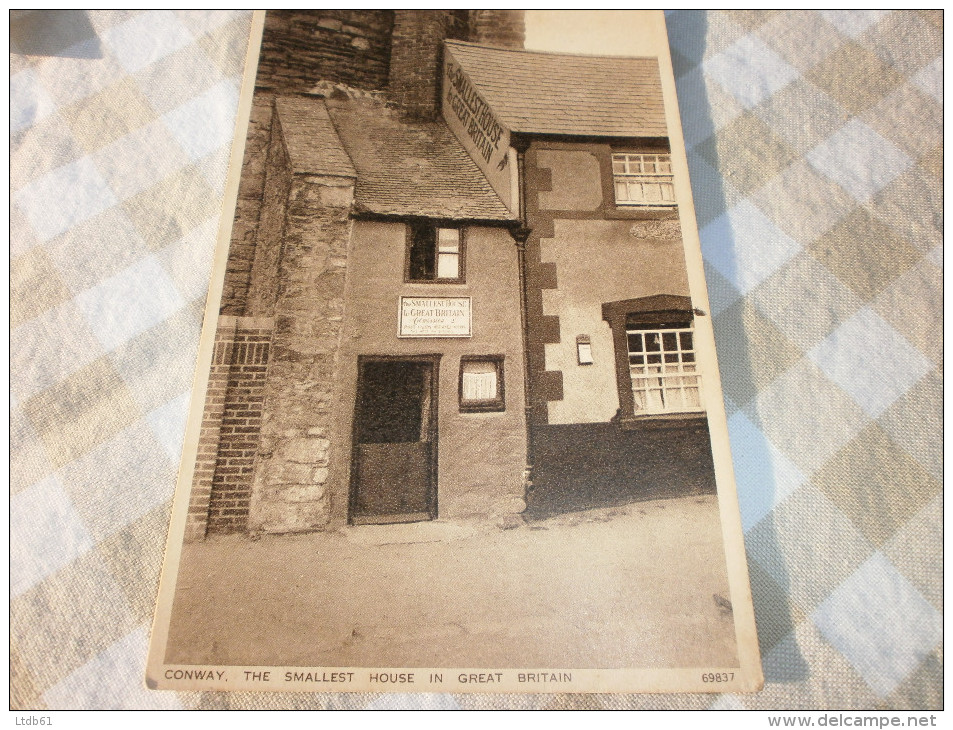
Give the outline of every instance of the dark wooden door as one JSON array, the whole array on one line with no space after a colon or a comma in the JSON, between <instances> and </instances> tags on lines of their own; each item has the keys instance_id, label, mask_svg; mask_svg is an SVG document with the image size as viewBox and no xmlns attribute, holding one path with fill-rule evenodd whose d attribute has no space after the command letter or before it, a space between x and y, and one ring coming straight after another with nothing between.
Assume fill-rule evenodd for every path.
<instances>
[{"instance_id":1,"label":"dark wooden door","mask_svg":"<svg viewBox=\"0 0 953 730\"><path fill-rule=\"evenodd\" d=\"M434 361L393 359L365 360L360 361L355 417L350 520L353 524L368 524L427 520L436 517L436 493L435 484L436 450Z\"/></svg>"}]
</instances>

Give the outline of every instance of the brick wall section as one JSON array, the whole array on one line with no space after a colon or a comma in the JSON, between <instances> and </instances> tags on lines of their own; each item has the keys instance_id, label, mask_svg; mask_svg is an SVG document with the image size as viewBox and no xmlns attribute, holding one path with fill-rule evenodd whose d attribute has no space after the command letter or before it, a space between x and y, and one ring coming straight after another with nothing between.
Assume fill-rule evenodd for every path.
<instances>
[{"instance_id":1,"label":"brick wall section","mask_svg":"<svg viewBox=\"0 0 953 730\"><path fill-rule=\"evenodd\" d=\"M439 85L441 77L443 42L444 38L466 39L468 32L469 18L465 11L434 10L426 11L399 10L395 12L390 69L390 93L406 119L418 121L431 121L437 118L439 111Z\"/></svg>"},{"instance_id":2,"label":"brick wall section","mask_svg":"<svg viewBox=\"0 0 953 730\"><path fill-rule=\"evenodd\" d=\"M210 532L222 531L223 500L220 491L235 492L231 486L239 483L238 472L228 470L249 466L257 443L257 431L261 416L262 393L268 358L272 327L272 320L221 316L219 320L206 396L186 526L186 541L202 540ZM248 471L243 472L245 487L245 516L236 529L244 529L247 516ZM241 427L254 429L250 431L236 431ZM245 420L244 424L235 423L234 420ZM216 515L210 520L210 512Z\"/></svg>"},{"instance_id":3,"label":"brick wall section","mask_svg":"<svg viewBox=\"0 0 953 730\"><path fill-rule=\"evenodd\" d=\"M230 362L221 361L216 357L222 345L234 337L236 317L221 316L215 336L215 352L209 375L197 454L193 475L185 535L185 541L189 542L204 539L206 535L209 499L211 494L218 449L220 427L224 408Z\"/></svg>"},{"instance_id":4,"label":"brick wall section","mask_svg":"<svg viewBox=\"0 0 953 730\"><path fill-rule=\"evenodd\" d=\"M219 445L208 510L207 533L223 533L243 531L247 528L252 473L258 446L264 396L264 385L267 371L272 330L268 327L252 325L265 323L249 318L241 318L232 342L224 341L216 345L215 364L231 362L228 374L224 408L219 433Z\"/></svg>"}]
</instances>

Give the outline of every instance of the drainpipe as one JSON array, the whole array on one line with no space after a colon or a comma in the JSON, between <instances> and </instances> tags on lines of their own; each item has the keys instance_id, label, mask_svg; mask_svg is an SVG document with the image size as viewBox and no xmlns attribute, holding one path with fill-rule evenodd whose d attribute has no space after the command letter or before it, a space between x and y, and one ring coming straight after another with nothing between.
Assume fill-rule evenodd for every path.
<instances>
[{"instance_id":1,"label":"drainpipe","mask_svg":"<svg viewBox=\"0 0 953 730\"><path fill-rule=\"evenodd\" d=\"M524 499L532 492L533 485L532 481L534 464L533 441L531 432L532 416L532 405L529 354L529 327L527 313L528 296L526 262L526 242L531 232L527 224L526 207L525 163L525 152L528 146L525 140L519 139L513 146L517 152L518 207L520 226L512 231L516 244L518 256L518 269L520 289L520 311L523 341L524 408L526 427L526 465L524 469Z\"/></svg>"}]
</instances>

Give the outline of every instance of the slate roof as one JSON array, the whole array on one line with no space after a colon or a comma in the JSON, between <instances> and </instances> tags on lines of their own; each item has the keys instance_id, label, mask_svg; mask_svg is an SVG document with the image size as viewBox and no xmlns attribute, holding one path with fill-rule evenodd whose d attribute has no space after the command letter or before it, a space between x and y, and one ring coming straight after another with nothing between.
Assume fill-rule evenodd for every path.
<instances>
[{"instance_id":1,"label":"slate roof","mask_svg":"<svg viewBox=\"0 0 953 730\"><path fill-rule=\"evenodd\" d=\"M359 211L381 214L422 216L439 218L513 221L514 217L486 180L482 173L443 121L428 123L406 123L399 120L397 112L376 101L364 99L326 100L327 109L338 135L356 171L355 204Z\"/></svg>"},{"instance_id":2,"label":"slate roof","mask_svg":"<svg viewBox=\"0 0 953 730\"><path fill-rule=\"evenodd\" d=\"M609 56L590 56L487 47L459 41L446 41L446 46L506 127L515 132L550 134L640 137L668 137L665 121L659 67L656 59Z\"/></svg>"},{"instance_id":3,"label":"slate roof","mask_svg":"<svg viewBox=\"0 0 953 730\"><path fill-rule=\"evenodd\" d=\"M514 217L489 184L479 169L444 122L422 123L403 123L382 101L368 98L328 99L280 96L275 103L293 174L355 177L355 209L360 212L388 215L408 215L459 220L513 221Z\"/></svg>"}]
</instances>

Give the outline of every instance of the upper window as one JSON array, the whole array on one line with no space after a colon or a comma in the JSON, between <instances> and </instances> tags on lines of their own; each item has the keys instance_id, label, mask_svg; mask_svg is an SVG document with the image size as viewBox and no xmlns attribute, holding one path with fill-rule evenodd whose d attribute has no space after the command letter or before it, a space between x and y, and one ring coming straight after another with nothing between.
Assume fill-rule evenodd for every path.
<instances>
[{"instance_id":1,"label":"upper window","mask_svg":"<svg viewBox=\"0 0 953 730\"><path fill-rule=\"evenodd\" d=\"M697 371L694 344L694 334L690 320L679 322L661 322L650 326L630 319L626 327L628 363L633 395L634 416L644 415L701 411L700 376Z\"/></svg>"},{"instance_id":2,"label":"upper window","mask_svg":"<svg viewBox=\"0 0 953 730\"><path fill-rule=\"evenodd\" d=\"M409 245L407 281L434 282L464 282L463 235L461 228L440 227L428 222L419 222L408 225Z\"/></svg>"},{"instance_id":3,"label":"upper window","mask_svg":"<svg viewBox=\"0 0 953 730\"><path fill-rule=\"evenodd\" d=\"M662 207L676 205L674 189L671 156L666 154L614 153L612 157L613 177L616 203L621 206Z\"/></svg>"}]
</instances>

